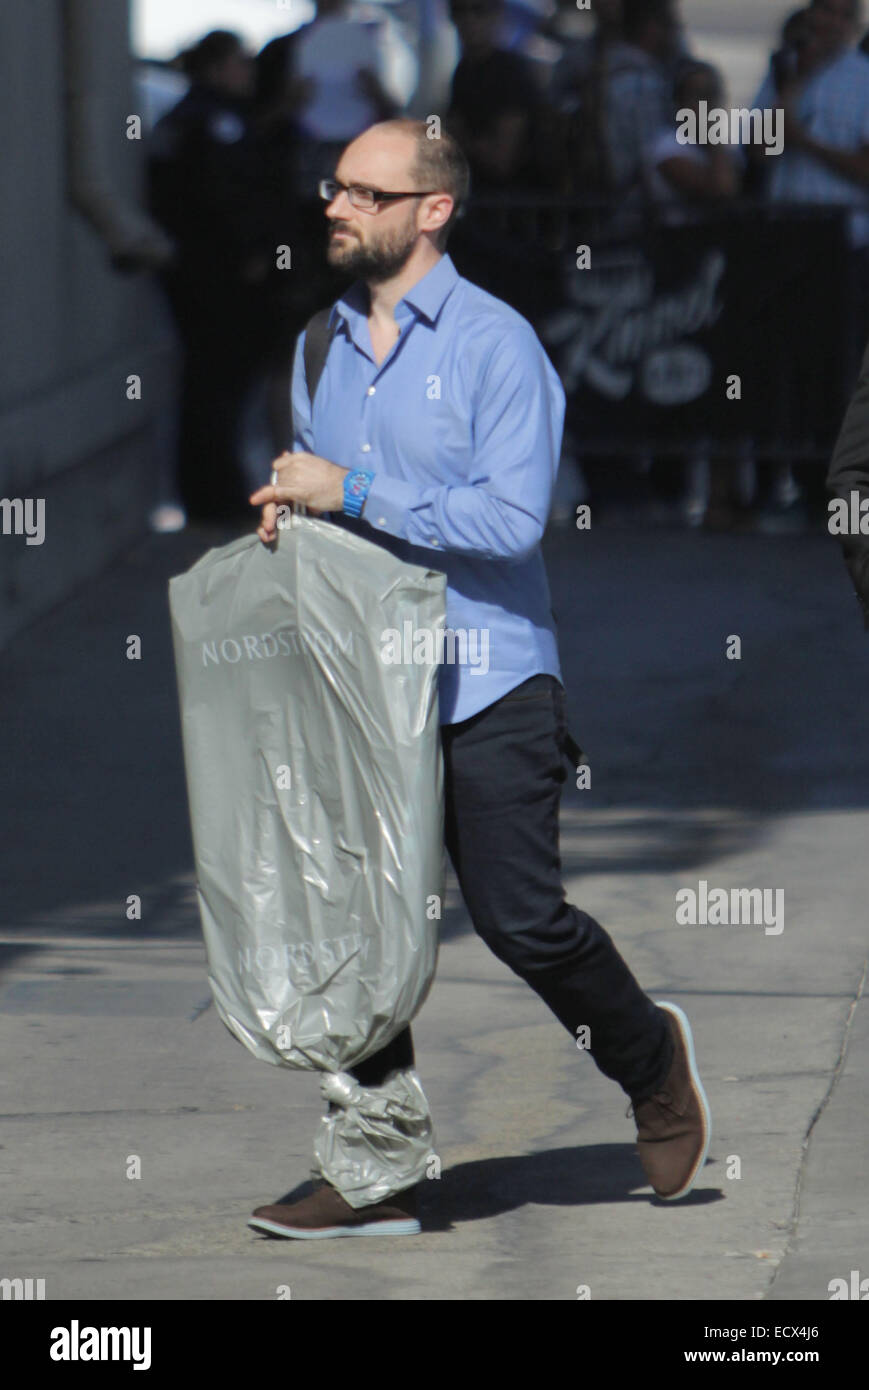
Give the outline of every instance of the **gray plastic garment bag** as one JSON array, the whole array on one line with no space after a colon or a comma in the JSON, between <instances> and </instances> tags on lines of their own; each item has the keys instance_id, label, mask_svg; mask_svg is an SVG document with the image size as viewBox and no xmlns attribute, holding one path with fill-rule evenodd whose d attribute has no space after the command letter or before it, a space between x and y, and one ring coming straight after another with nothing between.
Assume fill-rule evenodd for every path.
<instances>
[{"instance_id":1,"label":"gray plastic garment bag","mask_svg":"<svg viewBox=\"0 0 869 1390\"><path fill-rule=\"evenodd\" d=\"M315 1141L316 1168L357 1208L380 1200L423 1176L434 1138L426 1099L414 1070L393 1073L385 1085L369 1092L345 1072L396 1036L421 1008L434 975L444 867L442 768L437 705L437 665L406 660L420 647L406 638L445 626L445 576L395 559L389 552L324 520L292 514L268 548L253 534L206 553L189 571L168 581L199 904L214 999L220 1019L257 1058L279 1065L324 1071L322 1093L331 1104Z\"/></svg>"}]
</instances>

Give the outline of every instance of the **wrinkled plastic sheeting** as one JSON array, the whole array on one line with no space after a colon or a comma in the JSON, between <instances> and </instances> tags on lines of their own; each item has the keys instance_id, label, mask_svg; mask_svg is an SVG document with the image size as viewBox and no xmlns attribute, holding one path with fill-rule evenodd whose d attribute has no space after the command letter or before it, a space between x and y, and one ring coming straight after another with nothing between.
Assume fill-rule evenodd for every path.
<instances>
[{"instance_id":1,"label":"wrinkled plastic sheeting","mask_svg":"<svg viewBox=\"0 0 869 1390\"><path fill-rule=\"evenodd\" d=\"M313 1147L320 1174L339 1190L349 1205L358 1208L384 1200L424 1178L433 1150L434 1136L428 1103L414 1069L393 1071L378 1088L365 1088L349 1075L341 1073L323 1078L320 1092L330 1104L329 1114L322 1119Z\"/></svg>"},{"instance_id":2,"label":"wrinkled plastic sheeting","mask_svg":"<svg viewBox=\"0 0 869 1390\"><path fill-rule=\"evenodd\" d=\"M432 895L443 901L443 783L438 721L436 665L388 664L381 657L385 629L441 629L445 620L444 574L408 565L382 548L321 519L295 515L270 548L251 534L205 554L190 570L168 582L199 903L213 995L220 1019L256 1057L275 1064L338 1073L379 1050L408 1024L422 1004L435 973L439 911L431 912ZM401 1104L418 1105L412 1082Z\"/></svg>"}]
</instances>

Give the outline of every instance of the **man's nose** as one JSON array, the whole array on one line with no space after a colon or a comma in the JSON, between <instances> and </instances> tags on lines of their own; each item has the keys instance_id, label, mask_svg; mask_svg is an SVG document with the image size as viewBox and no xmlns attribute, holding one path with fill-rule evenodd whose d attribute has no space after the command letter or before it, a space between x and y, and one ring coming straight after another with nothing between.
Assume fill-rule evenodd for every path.
<instances>
[{"instance_id":1,"label":"man's nose","mask_svg":"<svg viewBox=\"0 0 869 1390\"><path fill-rule=\"evenodd\" d=\"M342 198L346 200L346 208L352 209L347 191L343 189L339 189L332 200L326 206L325 212L327 217L333 220L344 219L345 211L341 204Z\"/></svg>"}]
</instances>

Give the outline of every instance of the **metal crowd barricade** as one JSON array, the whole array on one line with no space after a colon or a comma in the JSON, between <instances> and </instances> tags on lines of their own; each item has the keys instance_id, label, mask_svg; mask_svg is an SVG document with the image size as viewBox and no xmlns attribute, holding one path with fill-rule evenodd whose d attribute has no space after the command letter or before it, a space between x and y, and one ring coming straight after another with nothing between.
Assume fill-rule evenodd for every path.
<instances>
[{"instance_id":1,"label":"metal crowd barricade","mask_svg":"<svg viewBox=\"0 0 869 1390\"><path fill-rule=\"evenodd\" d=\"M848 249L843 209L772 205L743 200L707 212L513 193L471 202L449 249L462 273L511 304L534 324L562 377L568 397L568 423L587 451L604 456L646 449L689 455L700 446L725 453L746 440L764 457L797 460L828 458L852 387L855 297L851 277L857 264Z\"/></svg>"}]
</instances>

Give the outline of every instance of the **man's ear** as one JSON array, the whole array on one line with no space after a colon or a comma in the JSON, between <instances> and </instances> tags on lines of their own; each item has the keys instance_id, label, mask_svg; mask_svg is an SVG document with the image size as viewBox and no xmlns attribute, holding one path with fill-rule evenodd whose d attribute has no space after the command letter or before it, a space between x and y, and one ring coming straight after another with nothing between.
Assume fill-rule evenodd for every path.
<instances>
[{"instance_id":1,"label":"man's ear","mask_svg":"<svg viewBox=\"0 0 869 1390\"><path fill-rule=\"evenodd\" d=\"M425 201L427 206L422 218L423 225L422 230L437 232L441 230L449 220L454 206L454 199L448 194L444 193L428 196ZM437 221L430 222L430 218L433 213L437 214Z\"/></svg>"}]
</instances>

